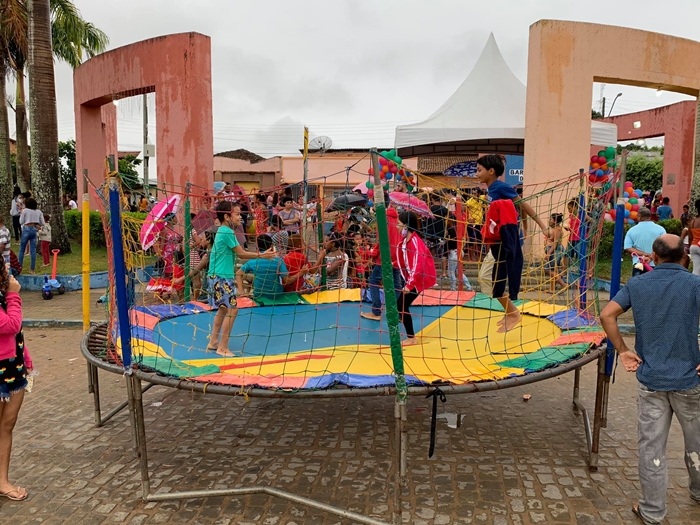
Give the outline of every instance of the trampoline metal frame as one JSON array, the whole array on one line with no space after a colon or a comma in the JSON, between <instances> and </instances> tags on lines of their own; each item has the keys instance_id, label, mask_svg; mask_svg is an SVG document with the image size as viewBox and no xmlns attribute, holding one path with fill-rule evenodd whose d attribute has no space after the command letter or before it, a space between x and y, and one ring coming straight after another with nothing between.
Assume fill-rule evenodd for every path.
<instances>
[{"instance_id":1,"label":"trampoline metal frame","mask_svg":"<svg viewBox=\"0 0 700 525\"><path fill-rule=\"evenodd\" d=\"M94 339L99 346L107 341L99 332L107 333L107 322L91 327L81 341L81 350L88 364L88 385L94 400L96 425L101 426L125 408L129 408L134 453L139 459L141 482L141 496L144 501L165 501L220 496L240 496L254 494L266 494L365 524L374 525L389 525L382 521L271 487L259 486L163 493L151 493L143 402L143 393L154 386L163 386L193 392L222 395L242 395L240 387L210 384L164 376L134 368L127 375L119 364L106 361L90 352L90 344ZM437 386L447 394L462 394L497 390L534 383L574 371L573 406L575 411L581 414L587 443L589 470L597 471L601 429L605 427L609 378L605 373L606 349L601 346L592 349L583 356L573 361L524 376L460 385L434 385L412 386L408 388L409 394L425 396ZM393 450L396 478L394 490L393 524L401 523L402 498L401 490L407 481L407 464L408 430L406 404L396 399L394 408L395 426L395 441ZM395 387L339 388L325 390L295 391L253 388L245 390L246 396L270 398L318 398L388 396L395 395ZM125 376L128 399L102 418L100 411L100 397L98 369ZM598 366L596 393L592 426L589 412L580 400L580 372L582 367L597 360Z\"/></svg>"}]
</instances>

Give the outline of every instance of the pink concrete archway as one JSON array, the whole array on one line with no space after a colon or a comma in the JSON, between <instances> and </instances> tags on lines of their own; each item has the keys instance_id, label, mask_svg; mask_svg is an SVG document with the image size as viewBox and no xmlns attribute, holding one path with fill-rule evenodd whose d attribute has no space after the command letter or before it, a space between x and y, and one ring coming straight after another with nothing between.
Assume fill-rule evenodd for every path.
<instances>
[{"instance_id":1,"label":"pink concrete archway","mask_svg":"<svg viewBox=\"0 0 700 525\"><path fill-rule=\"evenodd\" d=\"M529 180L538 183L576 173L579 169L588 165L590 137L590 112L592 83L596 81L645 87L683 93L697 97L700 87L700 43L681 38L633 29L587 23L541 20L530 27L528 68L525 145L525 171ZM693 155L692 146L682 155ZM676 193L675 198L680 200L680 194Z\"/></svg>"},{"instance_id":2,"label":"pink concrete archway","mask_svg":"<svg viewBox=\"0 0 700 525\"><path fill-rule=\"evenodd\" d=\"M139 42L115 49L88 60L74 71L74 105L76 125L76 156L78 175L86 168L90 178L98 187L103 179L105 157L116 152L116 112L112 101L151 92L156 92L156 153L158 182L183 188L188 181L208 189L213 186L213 133L210 38L194 32L168 35Z\"/></svg>"},{"instance_id":3,"label":"pink concrete archway","mask_svg":"<svg viewBox=\"0 0 700 525\"><path fill-rule=\"evenodd\" d=\"M670 198L676 217L680 216L681 207L688 202L690 195L690 190L693 173L693 159L696 113L696 104L692 100L649 110L612 117L603 120L618 125L618 141L636 140L660 136L665 136L663 177L663 195ZM634 127L638 121L639 127Z\"/></svg>"}]
</instances>

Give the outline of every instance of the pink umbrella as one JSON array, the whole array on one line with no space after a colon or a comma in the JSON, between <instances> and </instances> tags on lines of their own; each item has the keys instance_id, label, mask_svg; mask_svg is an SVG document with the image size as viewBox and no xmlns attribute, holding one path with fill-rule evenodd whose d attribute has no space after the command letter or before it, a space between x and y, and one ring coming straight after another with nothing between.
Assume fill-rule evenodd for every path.
<instances>
[{"instance_id":1,"label":"pink umbrella","mask_svg":"<svg viewBox=\"0 0 700 525\"><path fill-rule=\"evenodd\" d=\"M365 182L361 182L363 183L360 183L353 188L353 192L358 190L362 192L362 194L367 194L368 189Z\"/></svg>"},{"instance_id":2,"label":"pink umbrella","mask_svg":"<svg viewBox=\"0 0 700 525\"><path fill-rule=\"evenodd\" d=\"M431 211L429 206L421 199L409 193L398 192L393 192L389 193L391 203L403 209L412 211L420 215L427 217L433 217L433 213Z\"/></svg>"},{"instance_id":3,"label":"pink umbrella","mask_svg":"<svg viewBox=\"0 0 700 525\"><path fill-rule=\"evenodd\" d=\"M160 233L166 225L166 221L164 219L167 215L177 213L179 206L180 196L176 194L156 204L146 218L140 232L140 239L143 249L146 250L153 246L156 242Z\"/></svg>"}]
</instances>

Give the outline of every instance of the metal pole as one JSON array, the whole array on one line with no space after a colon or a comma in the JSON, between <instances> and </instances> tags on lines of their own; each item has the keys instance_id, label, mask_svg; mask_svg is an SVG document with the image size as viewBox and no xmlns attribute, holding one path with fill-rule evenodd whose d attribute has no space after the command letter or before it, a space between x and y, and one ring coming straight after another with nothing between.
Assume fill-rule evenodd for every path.
<instances>
[{"instance_id":1,"label":"metal pole","mask_svg":"<svg viewBox=\"0 0 700 525\"><path fill-rule=\"evenodd\" d=\"M601 353L598 362L598 369L595 404L594 409L594 416L593 433L591 443L589 458L589 470L593 472L598 470L599 449L602 424L602 415L605 375L605 362L606 360L605 353Z\"/></svg>"},{"instance_id":2,"label":"metal pole","mask_svg":"<svg viewBox=\"0 0 700 525\"><path fill-rule=\"evenodd\" d=\"M323 246L323 221L322 206L319 201L317 204L317 222L318 226L319 254ZM325 287L327 279L327 271L326 266L324 260L317 261L321 266L321 275L320 286L322 290Z\"/></svg>"},{"instance_id":3,"label":"metal pole","mask_svg":"<svg viewBox=\"0 0 700 525\"><path fill-rule=\"evenodd\" d=\"M389 332L392 361L395 376L396 396L395 414L396 432L395 459L396 467L396 478L394 500L394 523L400 523L402 510L402 489L406 476L405 458L407 431L406 401L409 394L404 373L404 363L399 324L399 315L397 303L397 291L394 282L384 191L380 177L379 156L376 149L370 150L374 175L375 207L382 268L382 278L385 300L386 316Z\"/></svg>"},{"instance_id":4,"label":"metal pole","mask_svg":"<svg viewBox=\"0 0 700 525\"><path fill-rule=\"evenodd\" d=\"M88 392L93 395L94 409L95 425L98 427L102 427L103 421L102 423L99 388L99 379L97 367L88 362L87 373L88 371Z\"/></svg>"},{"instance_id":5,"label":"metal pole","mask_svg":"<svg viewBox=\"0 0 700 525\"><path fill-rule=\"evenodd\" d=\"M185 256L184 275L185 279L184 298L185 302L190 301L190 286L191 282L189 268L190 270L190 263L191 251L190 247L191 231L191 219L190 214L191 206L190 199L191 183L187 181L185 192L184 215L184 226L185 230L184 241L184 252Z\"/></svg>"},{"instance_id":6,"label":"metal pole","mask_svg":"<svg viewBox=\"0 0 700 525\"><path fill-rule=\"evenodd\" d=\"M150 483L148 469L148 462L144 415L143 409L141 379L132 376L127 379L132 380L132 389L133 401L135 409L135 425L137 448L139 459L141 473L142 487L142 496L144 500L148 499L150 491Z\"/></svg>"},{"instance_id":7,"label":"metal pole","mask_svg":"<svg viewBox=\"0 0 700 525\"><path fill-rule=\"evenodd\" d=\"M132 449L135 456L139 457L137 425L136 416L135 402L134 387L132 381L132 376L127 376L125 377L127 393L127 403L129 411L129 416L132 440Z\"/></svg>"},{"instance_id":8,"label":"metal pole","mask_svg":"<svg viewBox=\"0 0 700 525\"><path fill-rule=\"evenodd\" d=\"M148 143L148 107L147 94L143 94L143 140L144 148L143 169L144 189L146 197L149 197L149 161L150 157L146 155L146 146Z\"/></svg>"},{"instance_id":9,"label":"metal pole","mask_svg":"<svg viewBox=\"0 0 700 525\"><path fill-rule=\"evenodd\" d=\"M125 257L123 245L119 183L117 178L111 177L109 185L110 221L113 250L113 264L114 270L116 299L123 367L130 374L132 361L130 325L127 299Z\"/></svg>"},{"instance_id":10,"label":"metal pole","mask_svg":"<svg viewBox=\"0 0 700 525\"><path fill-rule=\"evenodd\" d=\"M83 328L85 334L90 329L90 229L90 211L88 181L88 170L84 168L83 173L82 219L82 298Z\"/></svg>"}]
</instances>

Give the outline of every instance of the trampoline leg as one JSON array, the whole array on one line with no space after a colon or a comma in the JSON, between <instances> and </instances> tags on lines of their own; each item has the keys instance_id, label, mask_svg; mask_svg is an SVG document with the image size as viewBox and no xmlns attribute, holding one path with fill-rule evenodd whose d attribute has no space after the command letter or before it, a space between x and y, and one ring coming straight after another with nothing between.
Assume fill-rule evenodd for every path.
<instances>
[{"instance_id":1,"label":"trampoline leg","mask_svg":"<svg viewBox=\"0 0 700 525\"><path fill-rule=\"evenodd\" d=\"M603 394L603 404L601 414L601 428L607 428L607 416L609 401L610 377L605 374L605 380L603 384L604 391Z\"/></svg>"},{"instance_id":2,"label":"trampoline leg","mask_svg":"<svg viewBox=\"0 0 700 525\"><path fill-rule=\"evenodd\" d=\"M406 482L407 466L407 409L405 401L401 401L397 398L395 402L395 408L394 412L395 418L395 456L396 472L393 515L393 524L398 525L402 523L402 512L403 508L402 493L403 488Z\"/></svg>"},{"instance_id":3,"label":"trampoline leg","mask_svg":"<svg viewBox=\"0 0 700 525\"><path fill-rule=\"evenodd\" d=\"M579 410L580 398L580 381L581 369L576 367L575 372L574 380L573 397L573 405L575 410Z\"/></svg>"},{"instance_id":4,"label":"trampoline leg","mask_svg":"<svg viewBox=\"0 0 700 525\"><path fill-rule=\"evenodd\" d=\"M150 483L148 469L148 461L146 439L144 415L142 397L141 379L129 375L128 379L131 383L131 396L134 407L134 423L135 439L140 466L142 486L142 497L145 502L148 498L150 493Z\"/></svg>"},{"instance_id":5,"label":"trampoline leg","mask_svg":"<svg viewBox=\"0 0 700 525\"><path fill-rule=\"evenodd\" d=\"M99 388L98 368L89 362L87 363L88 381L88 392L93 395L94 408L95 424L97 427L101 427L104 423L101 417L101 412Z\"/></svg>"},{"instance_id":6,"label":"trampoline leg","mask_svg":"<svg viewBox=\"0 0 700 525\"><path fill-rule=\"evenodd\" d=\"M592 445L589 457L589 471L598 471L600 437L603 419L603 406L608 402L604 399L606 390L605 385L607 378L605 373L606 353L601 352L598 362L598 373L596 391L596 396L594 412L594 420L592 441Z\"/></svg>"}]
</instances>

